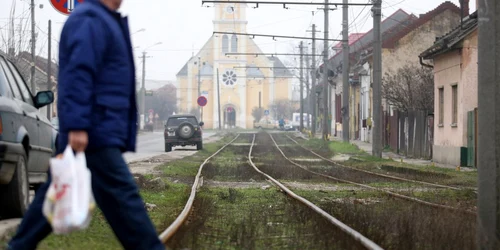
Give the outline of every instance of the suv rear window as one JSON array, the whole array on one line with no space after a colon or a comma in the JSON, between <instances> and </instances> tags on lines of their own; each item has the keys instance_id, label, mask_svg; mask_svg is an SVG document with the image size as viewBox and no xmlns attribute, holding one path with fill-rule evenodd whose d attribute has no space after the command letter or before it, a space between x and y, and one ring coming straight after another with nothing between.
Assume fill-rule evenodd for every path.
<instances>
[{"instance_id":1,"label":"suv rear window","mask_svg":"<svg viewBox=\"0 0 500 250\"><path fill-rule=\"evenodd\" d=\"M179 126L181 123L188 122L194 125L197 125L197 121L195 117L176 117L174 118L169 118L167 122L167 126Z\"/></svg>"}]
</instances>

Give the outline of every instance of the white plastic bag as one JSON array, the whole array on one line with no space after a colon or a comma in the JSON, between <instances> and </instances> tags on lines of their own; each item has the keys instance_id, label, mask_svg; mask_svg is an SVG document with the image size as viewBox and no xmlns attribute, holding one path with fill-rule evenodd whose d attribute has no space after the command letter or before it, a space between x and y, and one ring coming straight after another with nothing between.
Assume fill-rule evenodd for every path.
<instances>
[{"instance_id":1,"label":"white plastic bag","mask_svg":"<svg viewBox=\"0 0 500 250\"><path fill-rule=\"evenodd\" d=\"M95 208L95 203L91 186L91 175L86 165L85 153L80 153L74 154L70 146L67 146L61 159L53 158L50 161L50 169L52 181L46 194L43 206L43 213L51 225L55 234L66 234L77 230L81 230L87 228L90 222L91 216L91 211Z\"/></svg>"}]
</instances>

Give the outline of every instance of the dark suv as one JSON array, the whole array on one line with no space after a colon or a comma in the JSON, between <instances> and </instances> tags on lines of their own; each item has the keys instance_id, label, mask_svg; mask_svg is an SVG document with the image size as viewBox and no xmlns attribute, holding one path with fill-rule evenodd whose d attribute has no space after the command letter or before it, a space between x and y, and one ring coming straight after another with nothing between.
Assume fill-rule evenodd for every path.
<instances>
[{"instance_id":1,"label":"dark suv","mask_svg":"<svg viewBox=\"0 0 500 250\"><path fill-rule=\"evenodd\" d=\"M49 161L55 149L55 141L57 137L57 132L46 117L46 114L42 114L38 109L54 102L54 94L50 91L43 91L33 96L21 75L13 63L0 55L0 218L22 217L28 206L30 197L29 193L30 185L36 189L46 181L49 167Z\"/></svg>"},{"instance_id":2,"label":"dark suv","mask_svg":"<svg viewBox=\"0 0 500 250\"><path fill-rule=\"evenodd\" d=\"M165 152L171 152L173 146L183 146L192 145L197 147L197 151L203 149L202 132L202 126L205 124L202 122L198 123L197 118L193 115L174 115L169 117L165 126L164 136L165 140Z\"/></svg>"}]
</instances>

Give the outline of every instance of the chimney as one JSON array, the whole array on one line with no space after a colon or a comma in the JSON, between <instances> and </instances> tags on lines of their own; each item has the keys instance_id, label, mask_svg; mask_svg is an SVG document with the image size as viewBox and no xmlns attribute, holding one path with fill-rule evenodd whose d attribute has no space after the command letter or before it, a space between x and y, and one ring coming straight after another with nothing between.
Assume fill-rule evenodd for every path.
<instances>
[{"instance_id":1,"label":"chimney","mask_svg":"<svg viewBox=\"0 0 500 250\"><path fill-rule=\"evenodd\" d=\"M462 17L463 18L467 17L468 15L469 17L470 12L470 8L469 6L470 0L461 0L460 3L461 3ZM477 3L477 0L476 1Z\"/></svg>"}]
</instances>

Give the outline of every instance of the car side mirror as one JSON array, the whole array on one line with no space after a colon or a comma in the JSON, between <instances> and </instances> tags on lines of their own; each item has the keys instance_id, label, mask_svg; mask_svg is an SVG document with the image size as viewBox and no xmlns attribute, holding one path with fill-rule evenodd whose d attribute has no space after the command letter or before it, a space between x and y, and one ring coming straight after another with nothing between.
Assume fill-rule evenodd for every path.
<instances>
[{"instance_id":1,"label":"car side mirror","mask_svg":"<svg viewBox=\"0 0 500 250\"><path fill-rule=\"evenodd\" d=\"M200 122L199 125L199 126L203 127L204 126L204 122Z\"/></svg>"},{"instance_id":2,"label":"car side mirror","mask_svg":"<svg viewBox=\"0 0 500 250\"><path fill-rule=\"evenodd\" d=\"M50 104L53 103L54 99L54 93L51 91L41 91L40 93L39 91L35 97L35 103L37 108L40 108Z\"/></svg>"}]
</instances>

